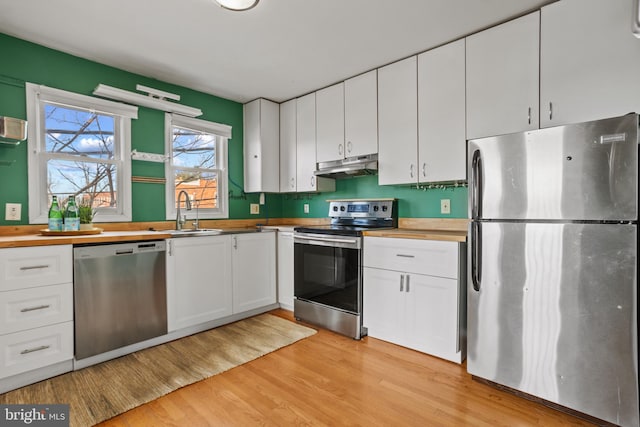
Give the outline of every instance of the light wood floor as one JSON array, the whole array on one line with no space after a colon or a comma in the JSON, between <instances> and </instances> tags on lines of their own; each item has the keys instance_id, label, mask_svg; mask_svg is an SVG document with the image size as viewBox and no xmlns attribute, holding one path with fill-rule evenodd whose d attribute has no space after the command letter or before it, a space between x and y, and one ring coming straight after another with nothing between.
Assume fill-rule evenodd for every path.
<instances>
[{"instance_id":1,"label":"light wood floor","mask_svg":"<svg viewBox=\"0 0 640 427\"><path fill-rule=\"evenodd\" d=\"M167 426L251 426L255 425L278 426L305 425L422 426L587 426L591 424L533 402L506 393L472 380L465 367L372 338L357 341L320 329L315 335L226 372L179 390L103 423L100 427ZM276 309L273 314L292 320L291 312Z\"/></svg>"}]
</instances>

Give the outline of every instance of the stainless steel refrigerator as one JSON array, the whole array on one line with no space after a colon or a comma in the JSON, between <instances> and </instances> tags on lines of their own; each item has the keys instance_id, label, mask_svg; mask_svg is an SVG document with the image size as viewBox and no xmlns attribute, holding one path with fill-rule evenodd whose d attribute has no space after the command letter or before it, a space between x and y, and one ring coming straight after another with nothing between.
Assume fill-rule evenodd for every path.
<instances>
[{"instance_id":1,"label":"stainless steel refrigerator","mask_svg":"<svg viewBox=\"0 0 640 427\"><path fill-rule=\"evenodd\" d=\"M630 114L622 117L474 140L468 144L470 226L468 302L468 340L467 369L472 375L621 426L639 426L637 285L638 153L638 115Z\"/></svg>"}]
</instances>

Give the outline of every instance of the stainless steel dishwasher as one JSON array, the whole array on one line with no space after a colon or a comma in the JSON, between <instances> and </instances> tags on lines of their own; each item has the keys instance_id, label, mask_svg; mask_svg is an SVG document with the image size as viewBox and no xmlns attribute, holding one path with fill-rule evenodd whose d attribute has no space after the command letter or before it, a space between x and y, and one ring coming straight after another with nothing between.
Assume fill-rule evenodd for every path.
<instances>
[{"instance_id":1,"label":"stainless steel dishwasher","mask_svg":"<svg viewBox=\"0 0 640 427\"><path fill-rule=\"evenodd\" d=\"M79 360L162 335L167 333L166 275L165 267L166 242L164 240L126 243L78 246L74 248L75 359Z\"/></svg>"}]
</instances>

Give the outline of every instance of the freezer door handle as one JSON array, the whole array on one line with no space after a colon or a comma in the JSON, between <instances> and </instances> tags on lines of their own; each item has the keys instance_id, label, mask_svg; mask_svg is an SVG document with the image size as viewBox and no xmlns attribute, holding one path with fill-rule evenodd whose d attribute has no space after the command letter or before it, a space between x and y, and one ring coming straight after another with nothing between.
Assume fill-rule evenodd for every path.
<instances>
[{"instance_id":1,"label":"freezer door handle","mask_svg":"<svg viewBox=\"0 0 640 427\"><path fill-rule=\"evenodd\" d=\"M481 205L480 205L482 193L482 161L480 151L475 150L472 157L471 186L471 216L473 220L481 216Z\"/></svg>"},{"instance_id":2,"label":"freezer door handle","mask_svg":"<svg viewBox=\"0 0 640 427\"><path fill-rule=\"evenodd\" d=\"M477 222L473 222L471 226L471 278L473 287L475 291L480 291L481 273L481 269L482 261L481 257L482 243L482 239L481 224Z\"/></svg>"}]
</instances>

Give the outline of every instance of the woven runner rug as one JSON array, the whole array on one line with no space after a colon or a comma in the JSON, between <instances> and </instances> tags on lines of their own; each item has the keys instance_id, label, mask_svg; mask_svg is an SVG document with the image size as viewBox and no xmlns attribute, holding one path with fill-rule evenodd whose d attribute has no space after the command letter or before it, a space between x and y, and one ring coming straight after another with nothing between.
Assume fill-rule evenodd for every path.
<instances>
[{"instance_id":1,"label":"woven runner rug","mask_svg":"<svg viewBox=\"0 0 640 427\"><path fill-rule=\"evenodd\" d=\"M0 395L0 404L49 404L62 403L70 405L70 425L74 427L91 426L158 398L177 389L220 373L260 357L316 333L316 331L270 314L264 314L246 319L150 348L76 371L68 373Z\"/></svg>"}]
</instances>

